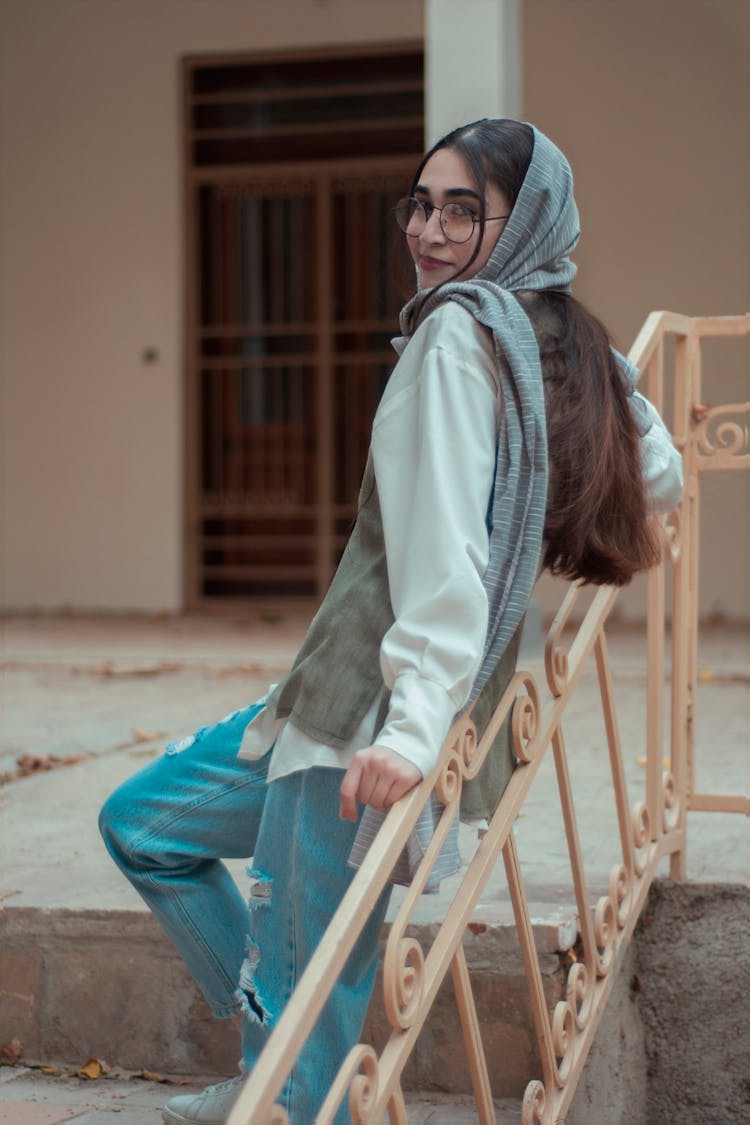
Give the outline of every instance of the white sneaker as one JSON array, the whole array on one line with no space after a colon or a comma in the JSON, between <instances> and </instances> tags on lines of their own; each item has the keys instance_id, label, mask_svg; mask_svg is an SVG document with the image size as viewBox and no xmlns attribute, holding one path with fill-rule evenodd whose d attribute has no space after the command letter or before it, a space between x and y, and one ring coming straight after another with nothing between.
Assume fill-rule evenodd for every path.
<instances>
[{"instance_id":1,"label":"white sneaker","mask_svg":"<svg viewBox=\"0 0 750 1125\"><path fill-rule=\"evenodd\" d=\"M163 1108L162 1121L167 1125L224 1125L234 1104L238 1097L246 1076L241 1074L233 1078L208 1087L199 1095L179 1095L170 1099Z\"/></svg>"}]
</instances>

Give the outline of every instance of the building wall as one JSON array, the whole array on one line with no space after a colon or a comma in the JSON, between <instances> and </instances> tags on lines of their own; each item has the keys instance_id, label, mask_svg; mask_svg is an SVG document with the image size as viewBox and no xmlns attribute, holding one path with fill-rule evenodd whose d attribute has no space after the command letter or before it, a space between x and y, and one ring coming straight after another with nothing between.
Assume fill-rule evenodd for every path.
<instances>
[{"instance_id":1,"label":"building wall","mask_svg":"<svg viewBox=\"0 0 750 1125\"><path fill-rule=\"evenodd\" d=\"M0 9L2 144L0 239L2 246L2 368L5 372L3 464L3 602L8 608L42 608L176 610L182 605L183 527L183 225L180 60L185 54L416 39L422 34L422 5L416 0L210 0L1 0ZM157 363L142 362L147 347L159 351Z\"/></svg>"},{"instance_id":2,"label":"building wall","mask_svg":"<svg viewBox=\"0 0 750 1125\"><path fill-rule=\"evenodd\" d=\"M175 610L182 604L183 499L182 214L179 61L184 54L420 38L424 19L420 0L61 0L4 0L0 8L0 86L3 159L0 165L0 360L5 377L3 400L3 602L9 609L40 608ZM524 0L524 113L557 140L573 162L583 225L578 293L600 314L627 348L649 309L666 307L690 314L743 312L750 304L749 245L750 117L747 58L749 10L744 0L630 0ZM736 477L708 482L704 545L726 542L727 550L704 550L701 603L703 613L750 618L747 560L750 537L750 488ZM747 398L747 348L724 344L713 347L705 398L714 402ZM638 587L621 601L624 616L641 617L644 603ZM142 356L150 347L159 353L151 365ZM451 73L445 81L472 81Z\"/></svg>"},{"instance_id":3,"label":"building wall","mask_svg":"<svg viewBox=\"0 0 750 1125\"><path fill-rule=\"evenodd\" d=\"M745 313L750 307L750 8L744 0L628 0L524 0L524 113L558 142L573 166L582 226L576 293L607 323L622 349L627 350L650 309L669 309L690 315ZM714 474L702 487L702 543L700 599L701 615L750 619L750 473ZM744 341L722 341L705 346L704 400L713 403L747 401L750 397L750 350ZM618 600L617 610L624 618L644 616L644 582L639 581Z\"/></svg>"}]
</instances>

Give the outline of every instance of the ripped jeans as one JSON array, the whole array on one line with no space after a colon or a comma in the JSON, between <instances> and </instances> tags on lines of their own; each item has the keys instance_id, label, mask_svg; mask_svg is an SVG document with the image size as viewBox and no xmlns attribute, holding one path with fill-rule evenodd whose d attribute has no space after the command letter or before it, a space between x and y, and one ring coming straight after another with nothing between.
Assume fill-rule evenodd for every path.
<instances>
[{"instance_id":1,"label":"ripped jeans","mask_svg":"<svg viewBox=\"0 0 750 1125\"><path fill-rule=\"evenodd\" d=\"M100 815L100 828L109 853L152 910L177 949L217 1017L242 1013L243 1059L251 1069L355 873L346 863L358 825L338 818L338 792L344 771L317 767L266 783L270 753L254 763L236 758L245 727L260 707L254 704L180 742L119 787L106 802ZM385 888L288 1079L280 1099L294 1125L311 1124L345 1055L359 1038L377 969L378 941L390 891ZM253 856L249 903L245 902L221 859ZM345 1104L335 1118L337 1125L349 1121Z\"/></svg>"}]
</instances>

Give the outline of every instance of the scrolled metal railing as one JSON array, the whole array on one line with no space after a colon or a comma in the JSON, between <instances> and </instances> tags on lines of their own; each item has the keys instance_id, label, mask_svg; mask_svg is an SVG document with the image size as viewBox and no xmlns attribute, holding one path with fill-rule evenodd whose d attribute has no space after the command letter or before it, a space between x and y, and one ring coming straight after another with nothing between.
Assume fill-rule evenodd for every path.
<instances>
[{"instance_id":1,"label":"scrolled metal railing","mask_svg":"<svg viewBox=\"0 0 750 1125\"><path fill-rule=\"evenodd\" d=\"M445 807L436 832L390 928L383 964L383 1001L391 1032L380 1054L362 1043L353 1048L340 1069L316 1121L329 1123L346 1097L353 1123L376 1125L386 1113L392 1125L408 1122L400 1077L443 980L451 973L480 1125L496 1122L486 1058L462 938L481 893L502 856L528 984L542 1075L528 1084L522 1102L523 1125L547 1125L565 1118L620 963L661 859L668 855L672 877L685 877L686 811L693 808L749 813L750 797L694 792L694 721L697 643L698 482L700 472L749 468L747 403L706 407L701 399L700 341L706 336L750 334L750 316L692 319L670 313L652 313L646 321L629 356L641 368L648 396L660 410L664 404L665 337L674 337L674 439L684 456L685 490L679 512L661 521L663 562L648 574L648 677L645 796L630 805L604 626L618 595L614 588L598 588L571 635L570 622L580 609L581 587L570 586L547 636L544 658L546 693L527 670L516 673L480 740L468 713L453 724L433 773L391 810L230 1114L228 1125L283 1125L289 1119L275 1100L424 805L433 789ZM569 967L564 997L548 1010L513 826L549 746L552 753L579 920L581 956ZM587 885L562 723L584 668L593 652L607 743L620 857L611 869L607 890L592 904ZM518 764L485 833L480 837L428 951L406 930L459 804L462 784L476 775L500 727L511 714L512 738ZM663 762L666 628L665 568L673 570L671 613L670 753L666 769Z\"/></svg>"}]
</instances>

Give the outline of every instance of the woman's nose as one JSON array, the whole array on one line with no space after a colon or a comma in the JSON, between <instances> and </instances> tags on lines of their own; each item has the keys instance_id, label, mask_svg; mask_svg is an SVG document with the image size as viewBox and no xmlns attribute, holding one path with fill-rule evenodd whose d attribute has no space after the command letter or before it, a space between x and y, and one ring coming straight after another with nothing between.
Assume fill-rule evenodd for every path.
<instances>
[{"instance_id":1,"label":"woman's nose","mask_svg":"<svg viewBox=\"0 0 750 1125\"><path fill-rule=\"evenodd\" d=\"M433 209L425 224L422 236L432 242L445 242L445 237L441 223L441 217L440 213L437 209Z\"/></svg>"}]
</instances>

